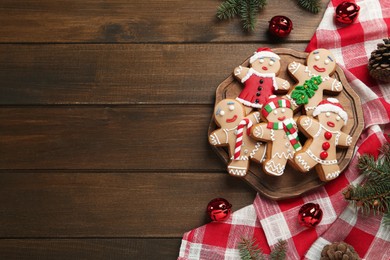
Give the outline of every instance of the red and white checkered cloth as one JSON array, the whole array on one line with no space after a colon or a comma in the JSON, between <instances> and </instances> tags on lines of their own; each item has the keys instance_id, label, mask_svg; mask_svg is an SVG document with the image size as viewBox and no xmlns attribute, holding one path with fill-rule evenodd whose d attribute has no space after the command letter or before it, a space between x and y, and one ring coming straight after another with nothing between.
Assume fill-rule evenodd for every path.
<instances>
[{"instance_id":1,"label":"red and white checkered cloth","mask_svg":"<svg viewBox=\"0 0 390 260\"><path fill-rule=\"evenodd\" d=\"M324 245L337 241L344 241L352 245L361 257L365 259L390 259L390 228L386 229L381 224L381 216L364 216L360 214L344 200L341 192L350 184L360 182L361 178L356 167L359 155L368 153L377 156L379 147L384 143L389 141L387 135L390 131L390 84L379 83L370 78L366 67L371 53L382 40L390 36L390 0L367 0L355 1L360 7L360 13L357 22L344 28L335 24L334 19L335 7L343 0L331 0L320 24L306 51L311 51L317 48L326 48L333 52L338 64L342 67L351 86L361 97L365 121L365 129L356 146L356 153L347 170L335 180L316 190L296 199L292 199L276 202L257 195L253 204L234 212L225 223L212 222L184 234L178 259L240 259L237 247L242 238L256 238L257 244L267 255L280 239L286 240L288 259L320 259L320 253ZM300 226L297 220L299 208L306 202L318 203L324 212L323 219L317 227L311 229Z\"/></svg>"}]
</instances>

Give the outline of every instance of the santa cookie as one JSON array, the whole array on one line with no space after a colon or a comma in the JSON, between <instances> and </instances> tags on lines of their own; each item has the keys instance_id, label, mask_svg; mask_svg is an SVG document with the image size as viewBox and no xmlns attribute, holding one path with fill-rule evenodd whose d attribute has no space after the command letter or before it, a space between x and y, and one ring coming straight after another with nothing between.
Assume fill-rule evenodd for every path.
<instances>
[{"instance_id":1,"label":"santa cookie","mask_svg":"<svg viewBox=\"0 0 390 260\"><path fill-rule=\"evenodd\" d=\"M209 141L211 145L218 146L228 146L231 160L228 165L228 173L234 176L245 176L249 166L249 159L253 160L259 163L262 161L265 155L266 144L256 141L249 137L250 131L254 123L258 123L260 119L260 112L255 112L250 114L245 117L245 109L243 105L236 100L232 99L224 99L215 106L214 113L214 119L216 123L220 128L212 132L209 136Z\"/></svg>"},{"instance_id":2,"label":"santa cookie","mask_svg":"<svg viewBox=\"0 0 390 260\"><path fill-rule=\"evenodd\" d=\"M298 130L295 122L293 118L293 111L289 100L275 97L271 97L267 103L265 103L261 111L262 115L266 122L255 125L251 133L253 138L257 140L265 141L268 143L267 148L267 155L266 159L263 163L263 167L265 172L271 175L279 176L283 174L287 162L292 160L296 151L299 151L302 147L298 138Z\"/></svg>"},{"instance_id":3,"label":"santa cookie","mask_svg":"<svg viewBox=\"0 0 390 260\"><path fill-rule=\"evenodd\" d=\"M330 77L334 72L336 68L336 62L334 57L330 51L325 49L318 49L311 52L306 59L307 66L294 61L288 65L288 72L299 82L290 91L286 96L292 103L295 109L304 105L306 115L312 115L317 105L323 98L324 91L334 95L340 93L343 89L342 83L335 79Z\"/></svg>"},{"instance_id":4,"label":"santa cookie","mask_svg":"<svg viewBox=\"0 0 390 260\"><path fill-rule=\"evenodd\" d=\"M280 57L268 48L259 48L249 60L250 68L239 66L234 69L234 74L245 86L237 98L238 101L250 108L261 108L271 95L277 94L284 94L289 90L290 86L289 82L276 76L279 71L281 66L280 61Z\"/></svg>"},{"instance_id":5,"label":"santa cookie","mask_svg":"<svg viewBox=\"0 0 390 260\"><path fill-rule=\"evenodd\" d=\"M295 155L294 161L299 170L305 173L315 167L320 179L323 181L329 181L339 176L340 170L336 156L336 146L347 147L352 144L352 137L341 131L342 127L347 124L348 115L336 98L329 98L326 100L321 101L313 112L313 116L319 118L317 120L307 116L300 116L297 122L299 128L308 138L302 150Z\"/></svg>"}]
</instances>

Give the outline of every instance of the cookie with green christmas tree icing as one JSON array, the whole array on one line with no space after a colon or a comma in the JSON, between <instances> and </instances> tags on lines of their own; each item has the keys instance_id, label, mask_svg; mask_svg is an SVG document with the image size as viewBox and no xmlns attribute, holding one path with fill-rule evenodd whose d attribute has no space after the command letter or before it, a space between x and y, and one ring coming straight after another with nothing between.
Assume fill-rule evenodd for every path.
<instances>
[{"instance_id":1,"label":"cookie with green christmas tree icing","mask_svg":"<svg viewBox=\"0 0 390 260\"><path fill-rule=\"evenodd\" d=\"M285 97L290 100L295 110L303 106L305 114L311 116L317 105L324 97L324 93L331 95L338 95L343 89L342 84L336 79L331 77L336 69L336 61L332 53L326 49L316 49L309 54L306 60L306 65L294 61L289 64L287 69L294 79L298 81L296 85L292 87L288 94Z\"/></svg>"}]
</instances>

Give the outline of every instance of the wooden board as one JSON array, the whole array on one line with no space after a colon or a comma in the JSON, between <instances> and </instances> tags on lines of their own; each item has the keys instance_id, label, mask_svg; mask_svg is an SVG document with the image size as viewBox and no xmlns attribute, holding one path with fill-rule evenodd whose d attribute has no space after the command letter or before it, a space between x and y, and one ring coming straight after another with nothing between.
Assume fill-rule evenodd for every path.
<instances>
[{"instance_id":1,"label":"wooden board","mask_svg":"<svg viewBox=\"0 0 390 260\"><path fill-rule=\"evenodd\" d=\"M275 200L296 197L306 192L322 186L324 183L318 177L314 169L307 173L302 173L291 167L291 165L287 165L284 174L278 177L265 174L261 165L251 162L249 172L244 178L254 189L265 196ZM349 85L341 68L337 66L337 68L333 76L343 84L344 88L342 92L337 97L344 108L348 113L348 124L342 128L343 132L349 133L353 139L352 145L347 149L337 149L337 158L341 171L345 170L349 163L352 157L356 143L364 127L363 114L360 98ZM281 48L272 50L281 57L281 70L278 76L289 81L292 86L296 83L287 72L287 66L290 62L295 61L302 63L306 62L307 53L295 51L291 49ZM234 78L232 74L219 85L216 91L216 97L215 104L224 99L237 97L242 89L242 84ZM229 156L226 148L211 146L226 164L229 162ZM209 134L216 129L216 125L212 117L209 128ZM248 59L240 65L248 67L249 65ZM293 116L300 116L299 112ZM330 96L324 95L325 98Z\"/></svg>"}]
</instances>

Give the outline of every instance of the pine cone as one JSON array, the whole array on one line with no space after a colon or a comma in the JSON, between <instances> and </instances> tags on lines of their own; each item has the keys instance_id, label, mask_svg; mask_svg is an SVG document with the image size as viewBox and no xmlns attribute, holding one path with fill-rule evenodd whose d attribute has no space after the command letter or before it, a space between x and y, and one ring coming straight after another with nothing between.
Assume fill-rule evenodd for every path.
<instances>
[{"instance_id":1,"label":"pine cone","mask_svg":"<svg viewBox=\"0 0 390 260\"><path fill-rule=\"evenodd\" d=\"M334 243L324 246L324 247L321 253L321 260L360 260L360 258L352 246L344 242L334 242Z\"/></svg>"},{"instance_id":2,"label":"pine cone","mask_svg":"<svg viewBox=\"0 0 390 260\"><path fill-rule=\"evenodd\" d=\"M368 69L370 73L371 76L376 79L387 82L390 82L390 38L386 38L388 39L383 39L384 43L381 43L377 44L377 49L372 52L369 60Z\"/></svg>"}]
</instances>

